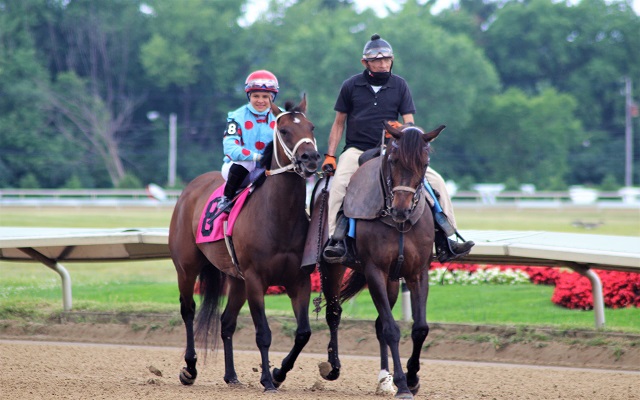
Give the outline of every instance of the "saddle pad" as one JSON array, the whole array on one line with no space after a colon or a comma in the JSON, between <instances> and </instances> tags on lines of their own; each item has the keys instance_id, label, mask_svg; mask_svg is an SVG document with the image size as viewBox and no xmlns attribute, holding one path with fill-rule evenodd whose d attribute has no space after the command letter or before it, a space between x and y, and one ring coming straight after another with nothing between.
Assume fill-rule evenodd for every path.
<instances>
[{"instance_id":1,"label":"saddle pad","mask_svg":"<svg viewBox=\"0 0 640 400\"><path fill-rule=\"evenodd\" d=\"M356 170L349 182L343 204L344 215L349 218L370 220L378 218L381 210L384 209L384 195L380 180L380 174L381 158L377 157L366 162Z\"/></svg>"},{"instance_id":2,"label":"saddle pad","mask_svg":"<svg viewBox=\"0 0 640 400\"><path fill-rule=\"evenodd\" d=\"M213 201L223 195L225 184L213 191L206 203L200 217L196 239L196 243L202 243L213 242L224 239L224 221L228 221L227 231L227 235L231 237L235 222L249 194L250 190L244 190L237 199L231 209L228 215L225 212L218 216L214 221L209 220L216 212L217 202Z\"/></svg>"},{"instance_id":3,"label":"saddle pad","mask_svg":"<svg viewBox=\"0 0 640 400\"><path fill-rule=\"evenodd\" d=\"M366 162L356 170L349 183L343 205L344 215L349 218L370 220L375 219L380 217L380 213L385 207L384 195L381 181L380 179L381 157L377 157ZM418 203L409 218L409 224L414 225L420 218L426 209L426 200L424 195L419 197ZM395 223L389 215L381 220L388 225L395 226ZM427 193L423 188L422 193Z\"/></svg>"}]
</instances>

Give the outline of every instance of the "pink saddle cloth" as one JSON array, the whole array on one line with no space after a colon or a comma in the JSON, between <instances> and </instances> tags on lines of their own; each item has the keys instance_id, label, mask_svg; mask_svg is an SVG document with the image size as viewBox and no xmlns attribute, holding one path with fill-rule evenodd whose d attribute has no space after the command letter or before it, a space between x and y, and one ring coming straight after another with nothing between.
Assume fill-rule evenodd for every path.
<instances>
[{"instance_id":1,"label":"pink saddle cloth","mask_svg":"<svg viewBox=\"0 0 640 400\"><path fill-rule=\"evenodd\" d=\"M210 196L201 214L197 232L196 243L202 243L213 242L224 239L224 222L228 220L227 227L227 235L231 237L234 225L241 210L251 190L244 190L237 199L229 213L223 213L211 222L211 217L216 213L217 204L214 200L223 195L225 184L216 189Z\"/></svg>"}]
</instances>

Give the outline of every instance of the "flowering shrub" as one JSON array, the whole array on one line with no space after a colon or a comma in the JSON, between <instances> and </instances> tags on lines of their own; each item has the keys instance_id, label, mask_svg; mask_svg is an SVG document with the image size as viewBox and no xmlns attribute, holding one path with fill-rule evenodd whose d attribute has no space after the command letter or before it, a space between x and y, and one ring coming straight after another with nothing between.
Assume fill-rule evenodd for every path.
<instances>
[{"instance_id":1,"label":"flowering shrub","mask_svg":"<svg viewBox=\"0 0 640 400\"><path fill-rule=\"evenodd\" d=\"M479 267L475 268L473 272L465 269L454 269L450 270L446 268L440 267L429 270L429 278L430 284L457 284L468 285L491 284L517 284L529 282L529 277L525 271L510 268L502 269L498 267L484 268Z\"/></svg>"},{"instance_id":2,"label":"flowering shrub","mask_svg":"<svg viewBox=\"0 0 640 400\"><path fill-rule=\"evenodd\" d=\"M451 264L446 267L439 263L433 262L429 272L429 284L455 284L468 285L491 284L520 284L530 282L535 284L556 285L551 300L555 304L572 309L589 310L593 309L593 301L591 284L588 278L572 271L551 267L537 267L506 265L490 267L479 264ZM640 307L640 273L634 273L600 270L595 270L602 282L605 307L611 308ZM321 283L319 273L316 269L311 275L311 291L316 292L321 292ZM283 286L272 286L267 289L267 294L280 294L286 292ZM200 293L199 282L196 282L196 293Z\"/></svg>"},{"instance_id":3,"label":"flowering shrub","mask_svg":"<svg viewBox=\"0 0 640 400\"><path fill-rule=\"evenodd\" d=\"M319 272L316 268L316 270L310 274L311 282L311 292L321 292L321 281ZM281 294L286 292L284 286L270 286L267 291L266 295L273 294Z\"/></svg>"},{"instance_id":4,"label":"flowering shrub","mask_svg":"<svg viewBox=\"0 0 640 400\"><path fill-rule=\"evenodd\" d=\"M615 308L620 308L632 306L640 307L640 274L615 271L595 270L602 282L604 302L606 307ZM590 281L585 277L577 273L567 272L561 272L552 297L554 303L568 308L589 310L593 308L593 301Z\"/></svg>"}]
</instances>

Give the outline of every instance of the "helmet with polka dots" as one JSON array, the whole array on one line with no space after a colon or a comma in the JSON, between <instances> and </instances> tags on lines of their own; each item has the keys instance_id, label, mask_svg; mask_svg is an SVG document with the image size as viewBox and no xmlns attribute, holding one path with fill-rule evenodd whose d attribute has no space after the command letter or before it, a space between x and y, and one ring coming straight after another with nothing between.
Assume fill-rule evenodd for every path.
<instances>
[{"instance_id":1,"label":"helmet with polka dots","mask_svg":"<svg viewBox=\"0 0 640 400\"><path fill-rule=\"evenodd\" d=\"M249 74L245 81L245 91L248 97L252 91L264 91L273 93L273 98L274 100L279 90L278 80L274 74L269 71L265 70L258 70Z\"/></svg>"}]
</instances>

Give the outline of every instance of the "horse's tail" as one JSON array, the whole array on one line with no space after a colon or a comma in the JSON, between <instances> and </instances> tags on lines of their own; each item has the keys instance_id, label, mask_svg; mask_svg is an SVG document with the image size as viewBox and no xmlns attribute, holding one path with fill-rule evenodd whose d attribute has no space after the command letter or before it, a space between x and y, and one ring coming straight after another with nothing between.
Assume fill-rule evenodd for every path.
<instances>
[{"instance_id":1,"label":"horse's tail","mask_svg":"<svg viewBox=\"0 0 640 400\"><path fill-rule=\"evenodd\" d=\"M199 276L200 292L200 296L202 300L195 322L195 337L200 346L204 347L206 357L209 341L209 335L213 334L213 349L217 348L219 327L220 323L220 307L223 298L225 283L225 274L210 264L202 268Z\"/></svg>"},{"instance_id":2,"label":"horse's tail","mask_svg":"<svg viewBox=\"0 0 640 400\"><path fill-rule=\"evenodd\" d=\"M348 300L352 298L357 294L365 287L366 283L366 279L364 275L352 270L343 285L341 289L340 296L340 302L343 303Z\"/></svg>"}]
</instances>

